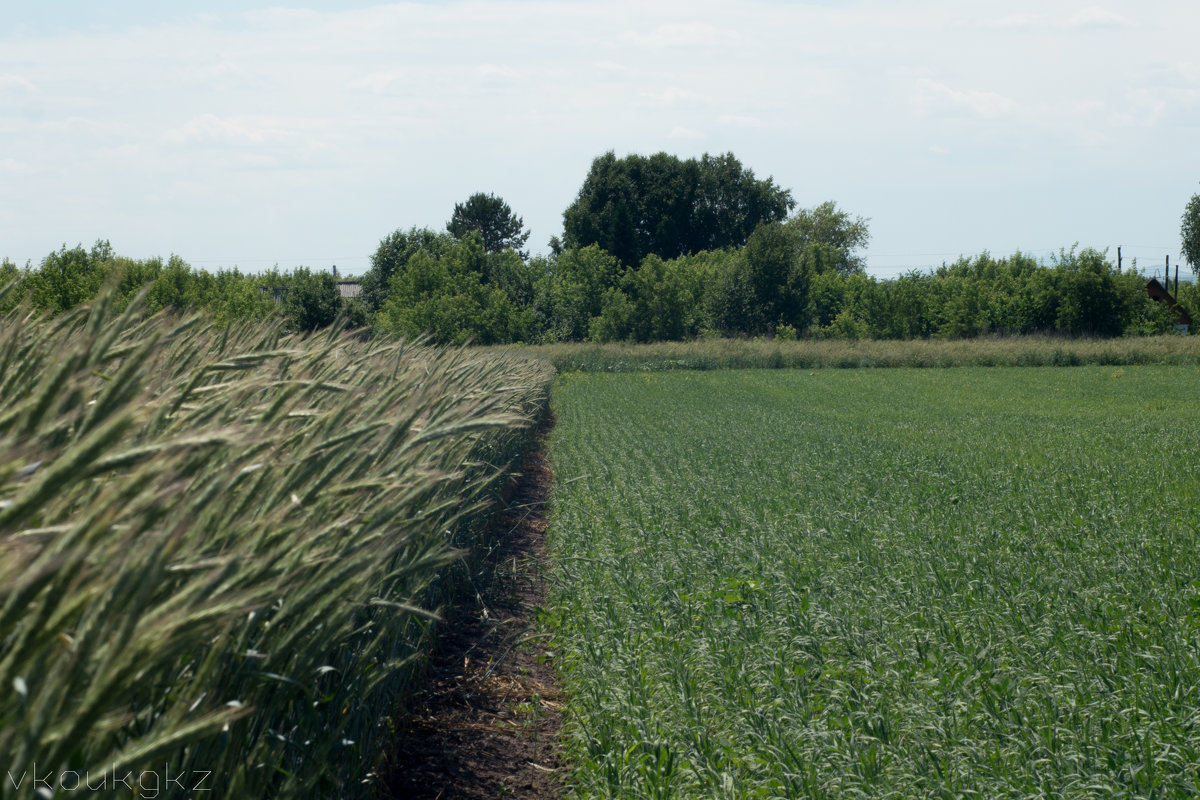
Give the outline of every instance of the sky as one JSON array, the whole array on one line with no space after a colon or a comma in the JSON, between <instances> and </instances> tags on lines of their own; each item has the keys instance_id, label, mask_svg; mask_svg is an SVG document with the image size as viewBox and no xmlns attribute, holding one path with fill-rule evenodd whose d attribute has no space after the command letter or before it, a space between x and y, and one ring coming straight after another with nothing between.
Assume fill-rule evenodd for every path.
<instances>
[{"instance_id":1,"label":"sky","mask_svg":"<svg viewBox=\"0 0 1200 800\"><path fill-rule=\"evenodd\" d=\"M398 228L443 228L457 203L480 191L502 196L532 231L529 249L545 253L594 158L606 152L695 156L731 152L757 175L789 189L801 209L833 199L843 211L869 219L868 273L888 277L988 251L1000 257L1018 250L1044 259L1074 245L1108 250L1150 273L1180 259L1180 215L1200 184L1200 4L1192 0L856 0L852 2L507 0L383 4L302 0L260 6L256 0L48 0L6 4L0 19L0 257L35 265L57 248L108 239L119 254L139 258L176 254L195 267L252 270L305 266L359 275L382 238Z\"/></svg>"}]
</instances>

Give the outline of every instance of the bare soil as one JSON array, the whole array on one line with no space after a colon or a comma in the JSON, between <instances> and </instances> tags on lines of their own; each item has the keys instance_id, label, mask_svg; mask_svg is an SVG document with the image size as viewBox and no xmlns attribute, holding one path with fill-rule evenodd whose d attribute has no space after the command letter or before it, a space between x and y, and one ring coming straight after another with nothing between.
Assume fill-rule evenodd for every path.
<instances>
[{"instance_id":1,"label":"bare soil","mask_svg":"<svg viewBox=\"0 0 1200 800\"><path fill-rule=\"evenodd\" d=\"M546 635L538 631L538 611L546 599L544 535L553 476L545 450L552 419L541 425L536 446L526 459L510 497L494 524L491 553L470 571L475 596L468 595L458 607L443 614L425 690L415 699L397 750L388 757L380 796L388 800L463 800L509 798L546 800L560 796L564 782L558 738L562 693L557 685Z\"/></svg>"}]
</instances>

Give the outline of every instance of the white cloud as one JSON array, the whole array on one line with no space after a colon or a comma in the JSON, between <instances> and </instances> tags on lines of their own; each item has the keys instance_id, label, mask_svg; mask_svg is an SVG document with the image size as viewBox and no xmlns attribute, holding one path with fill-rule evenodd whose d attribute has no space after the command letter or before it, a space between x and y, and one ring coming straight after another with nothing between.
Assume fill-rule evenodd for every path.
<instances>
[{"instance_id":1,"label":"white cloud","mask_svg":"<svg viewBox=\"0 0 1200 800\"><path fill-rule=\"evenodd\" d=\"M1131 22L1120 14L1098 7L1089 7L1080 10L1071 16L1067 23L1068 27L1079 29L1113 29L1128 28L1132 26Z\"/></svg>"},{"instance_id":2,"label":"white cloud","mask_svg":"<svg viewBox=\"0 0 1200 800\"><path fill-rule=\"evenodd\" d=\"M1170 67L1170 71L1174 73L1175 77L1179 80L1188 85L1200 87L1200 62L1180 62Z\"/></svg>"},{"instance_id":3,"label":"white cloud","mask_svg":"<svg viewBox=\"0 0 1200 800\"><path fill-rule=\"evenodd\" d=\"M255 169L270 169L279 167L285 164L279 158L273 155L262 153L241 153L238 157L240 164L246 168Z\"/></svg>"},{"instance_id":4,"label":"white cloud","mask_svg":"<svg viewBox=\"0 0 1200 800\"><path fill-rule=\"evenodd\" d=\"M487 63L475 68L475 73L478 79L485 84L494 85L509 84L521 78L521 72L507 65Z\"/></svg>"},{"instance_id":5,"label":"white cloud","mask_svg":"<svg viewBox=\"0 0 1200 800\"><path fill-rule=\"evenodd\" d=\"M1048 16L1043 13L1015 13L997 17L986 18L980 24L981 28L1002 31L1027 32L1048 31L1117 29L1134 27L1134 23L1121 14L1102 7L1091 6L1082 8L1067 16Z\"/></svg>"},{"instance_id":6,"label":"white cloud","mask_svg":"<svg viewBox=\"0 0 1200 800\"><path fill-rule=\"evenodd\" d=\"M182 126L167 131L163 137L168 141L179 144L251 146L276 145L295 142L299 136L295 132L284 128L277 121L269 125L249 121L245 119L225 119L212 114L204 114L190 120Z\"/></svg>"},{"instance_id":7,"label":"white cloud","mask_svg":"<svg viewBox=\"0 0 1200 800\"><path fill-rule=\"evenodd\" d=\"M1027 14L1014 14L1002 17L986 19L981 23L981 27L989 29L1004 30L1026 30L1041 24L1041 20L1037 17Z\"/></svg>"},{"instance_id":8,"label":"white cloud","mask_svg":"<svg viewBox=\"0 0 1200 800\"><path fill-rule=\"evenodd\" d=\"M352 89L365 89L372 94L384 94L401 78L400 74L393 73L374 73L357 78L349 82L348 87Z\"/></svg>"},{"instance_id":9,"label":"white cloud","mask_svg":"<svg viewBox=\"0 0 1200 800\"><path fill-rule=\"evenodd\" d=\"M930 79L922 79L917 82L919 101L925 107L961 109L969 111L975 116L987 119L994 119L1008 115L1017 110L1018 104L1012 99L993 91L973 90L960 91Z\"/></svg>"},{"instance_id":10,"label":"white cloud","mask_svg":"<svg viewBox=\"0 0 1200 800\"><path fill-rule=\"evenodd\" d=\"M1192 88L1179 88L1164 86L1149 86L1135 89L1128 98L1127 105L1119 116L1123 124L1152 128L1160 126L1167 121L1175 114L1193 109L1200 105L1200 87Z\"/></svg>"},{"instance_id":11,"label":"white cloud","mask_svg":"<svg viewBox=\"0 0 1200 800\"><path fill-rule=\"evenodd\" d=\"M717 124L738 128L764 128L768 126L764 121L754 116L742 115L730 115L726 114L718 117Z\"/></svg>"},{"instance_id":12,"label":"white cloud","mask_svg":"<svg viewBox=\"0 0 1200 800\"><path fill-rule=\"evenodd\" d=\"M27 174L35 171L31 165L11 158L0 159L0 172L14 173L19 174Z\"/></svg>"},{"instance_id":13,"label":"white cloud","mask_svg":"<svg viewBox=\"0 0 1200 800\"><path fill-rule=\"evenodd\" d=\"M667 87L658 91L645 91L640 93L640 97L655 106L673 106L683 104L694 104L707 102L709 98L698 92L678 87Z\"/></svg>"},{"instance_id":14,"label":"white cloud","mask_svg":"<svg viewBox=\"0 0 1200 800\"><path fill-rule=\"evenodd\" d=\"M241 16L252 25L274 31L302 28L309 29L315 24L319 24L324 15L319 12L308 9L295 9L278 6L273 7L246 11Z\"/></svg>"},{"instance_id":15,"label":"white cloud","mask_svg":"<svg viewBox=\"0 0 1200 800\"><path fill-rule=\"evenodd\" d=\"M695 140L707 138L703 132L693 129L681 126L676 126L668 133L668 138L679 140Z\"/></svg>"},{"instance_id":16,"label":"white cloud","mask_svg":"<svg viewBox=\"0 0 1200 800\"><path fill-rule=\"evenodd\" d=\"M678 48L717 47L734 45L740 42L741 38L737 33L707 23L695 22L662 24L647 34L637 31L625 31L618 38L623 42L645 48Z\"/></svg>"},{"instance_id":17,"label":"white cloud","mask_svg":"<svg viewBox=\"0 0 1200 800\"><path fill-rule=\"evenodd\" d=\"M12 74L0 74L0 91L7 90L17 90L29 92L34 91L34 85L27 79L20 75Z\"/></svg>"},{"instance_id":18,"label":"white cloud","mask_svg":"<svg viewBox=\"0 0 1200 800\"><path fill-rule=\"evenodd\" d=\"M93 142L106 141L136 136L135 130L129 125L117 120L103 117L97 118L76 116L72 115L64 118L52 119L37 123L39 134L76 138L85 138Z\"/></svg>"}]
</instances>

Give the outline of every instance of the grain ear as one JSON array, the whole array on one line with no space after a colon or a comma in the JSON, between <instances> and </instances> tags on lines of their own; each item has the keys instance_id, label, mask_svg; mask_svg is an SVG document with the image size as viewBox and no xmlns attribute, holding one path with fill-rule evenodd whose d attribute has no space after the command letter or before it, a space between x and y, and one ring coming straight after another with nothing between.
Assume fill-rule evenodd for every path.
<instances>
[{"instance_id":1,"label":"grain ear","mask_svg":"<svg viewBox=\"0 0 1200 800\"><path fill-rule=\"evenodd\" d=\"M532 434L527 423L545 410L552 369L540 362L402 342L366 342L336 330L314 337L285 336L276 324L217 327L201 316L150 315L101 297L90 306L54 318L0 318L0 323L0 546L0 759L14 775L34 768L69 777L89 767L93 783L144 772L220 776L206 787L223 797L360 796L391 725L418 682L435 614L452 582L444 568L468 548Z\"/></svg>"}]
</instances>

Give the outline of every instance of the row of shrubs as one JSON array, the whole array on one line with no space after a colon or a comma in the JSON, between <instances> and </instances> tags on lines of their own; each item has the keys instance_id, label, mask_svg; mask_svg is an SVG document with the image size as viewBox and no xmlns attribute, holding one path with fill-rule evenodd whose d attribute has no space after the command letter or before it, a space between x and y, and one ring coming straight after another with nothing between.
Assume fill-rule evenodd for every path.
<instances>
[{"instance_id":1,"label":"row of shrubs","mask_svg":"<svg viewBox=\"0 0 1200 800\"><path fill-rule=\"evenodd\" d=\"M141 306L150 314L166 308L178 311L205 311L217 323L279 319L288 331L309 331L330 326L340 316L345 316L351 327L364 327L368 321L363 305L343 302L336 278L330 273L301 268L284 272L277 268L259 273L243 273L235 268L212 272L194 268L180 257L135 259L117 255L107 240L98 241L89 250L80 245L51 252L37 265L27 264L23 269L8 260L0 262L0 286L16 283L0 304L0 314L27 302L36 311L55 313L71 310L96 298L108 286L121 308L148 287Z\"/></svg>"},{"instance_id":2,"label":"row of shrubs","mask_svg":"<svg viewBox=\"0 0 1200 800\"><path fill-rule=\"evenodd\" d=\"M1063 250L1046 264L1021 253L997 259L986 253L924 272L913 271L893 279L874 279L848 263L844 250L804 239L787 225L765 224L754 231L745 247L692 254L665 260L654 254L627 268L595 244L528 259L510 249L489 253L477 232L458 237L423 229L396 231L380 243L356 299L344 299L332 274L304 269L245 275L235 270L197 271L177 257L139 261L115 256L107 242L56 251L35 267L0 264L0 286L15 278L20 284L7 304L28 300L33 307L59 313L93 297L108 282L125 301L150 283L147 308L205 309L219 322L280 317L290 330L306 331L328 326L341 315L351 325L389 335L430 335L435 341L457 343L646 342L764 336L782 339L953 339L995 335L1059 334L1082 336L1152 335L1175 330L1179 317L1146 293L1146 276L1135 269L1119 270L1097 249ZM1200 290L1185 281L1177 298L1186 309L1200 310Z\"/></svg>"},{"instance_id":3,"label":"row of shrubs","mask_svg":"<svg viewBox=\"0 0 1200 800\"><path fill-rule=\"evenodd\" d=\"M380 754L420 673L437 607L448 595L446 564L473 544L512 465L529 445L532 421L544 412L552 370L542 362L396 341L366 340L333 329L308 338L285 333L283 321L225 327L204 316L146 315L146 295L128 301L104 291L95 302L48 317L20 308L0 318L0 764L0 797L66 794L87 786L105 796L351 797L369 794Z\"/></svg>"},{"instance_id":4,"label":"row of shrubs","mask_svg":"<svg viewBox=\"0 0 1200 800\"><path fill-rule=\"evenodd\" d=\"M382 242L364 279L366 304L378 330L410 334L429 329L445 340L487 343L628 342L682 341L696 338L769 336L784 339L883 339L954 338L1041 333L1108 337L1173 331L1178 318L1146 293L1146 277L1135 269L1119 270L1097 249L1064 250L1045 263L1021 253L998 259L986 253L932 270L883 280L869 276L841 249L804 236L792 226L771 223L758 226L744 247L697 253L666 259L653 254L628 267L594 244L524 261L511 250L490 254L470 235L460 240L426 230L397 231ZM1193 310L1200 299L1194 284L1183 284L1181 302Z\"/></svg>"}]
</instances>

